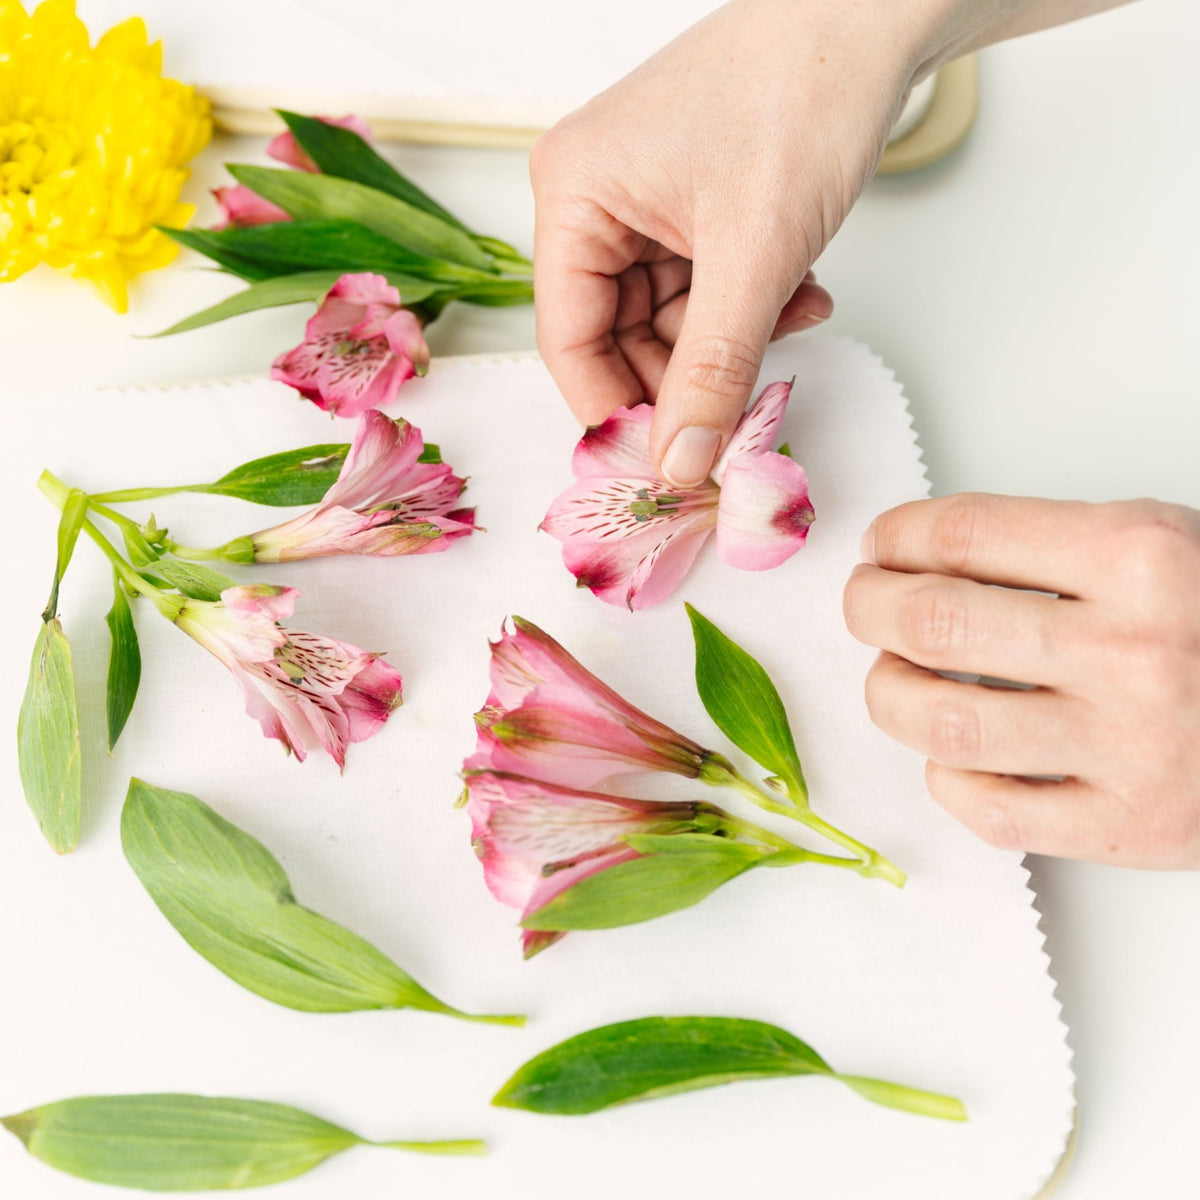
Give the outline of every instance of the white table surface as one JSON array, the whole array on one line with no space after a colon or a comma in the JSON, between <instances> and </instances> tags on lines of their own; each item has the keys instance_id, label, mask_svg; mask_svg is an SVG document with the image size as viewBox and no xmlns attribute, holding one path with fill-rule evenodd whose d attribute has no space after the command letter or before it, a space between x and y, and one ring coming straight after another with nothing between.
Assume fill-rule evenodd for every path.
<instances>
[{"instance_id":1,"label":"white table surface","mask_svg":"<svg viewBox=\"0 0 1200 1200\"><path fill-rule=\"evenodd\" d=\"M1200 185L1194 128L1200 113L1200 81L1192 62L1200 39L1200 8L1186 0L1149 0L1091 21L992 49L983 56L980 119L967 144L952 159L919 174L874 182L817 268L839 305L829 327L869 342L905 383L936 495L971 489L1097 500L1144 495L1200 506L1200 371L1194 331L1200 324L1200 242L1194 217ZM1197 1164L1200 962L1200 873L1167 875L1034 858L1030 863L1076 1061L1081 1119L1075 1162L1054 1195L1060 1200L1192 1195ZM300 310L279 310L166 341L135 340L228 291L225 280L175 266L138 284L130 316L115 317L76 284L44 271L0 290L0 395L5 405L29 404L62 385L148 385L261 371L301 328ZM530 248L533 209L520 152L396 148L396 161L469 223ZM532 312L459 308L429 331L434 354L524 350L533 346ZM261 144L220 138L199 158L190 191L211 217L205 189L221 182L220 162L261 156Z\"/></svg>"}]
</instances>

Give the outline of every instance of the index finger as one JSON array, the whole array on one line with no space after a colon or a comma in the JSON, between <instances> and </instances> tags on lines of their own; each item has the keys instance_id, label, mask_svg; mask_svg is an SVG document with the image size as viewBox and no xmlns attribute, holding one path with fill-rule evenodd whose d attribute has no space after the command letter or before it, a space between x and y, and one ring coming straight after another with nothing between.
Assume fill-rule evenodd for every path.
<instances>
[{"instance_id":1,"label":"index finger","mask_svg":"<svg viewBox=\"0 0 1200 1200\"><path fill-rule=\"evenodd\" d=\"M622 406L633 406L645 399L643 388L616 341L615 328L620 292L617 275L637 261L648 239L625 226L592 201L579 201L569 206L552 202L537 206L534 243L534 296L538 351L575 416L584 424L597 424Z\"/></svg>"},{"instance_id":2,"label":"index finger","mask_svg":"<svg viewBox=\"0 0 1200 1200\"><path fill-rule=\"evenodd\" d=\"M878 516L863 538L863 559L885 569L908 573L930 572L1012 587L1048 591L1070 596L1084 595L1097 569L1097 553L1109 531L1100 506L1083 502L1055 501L987 494L967 493L903 504Z\"/></svg>"}]
</instances>

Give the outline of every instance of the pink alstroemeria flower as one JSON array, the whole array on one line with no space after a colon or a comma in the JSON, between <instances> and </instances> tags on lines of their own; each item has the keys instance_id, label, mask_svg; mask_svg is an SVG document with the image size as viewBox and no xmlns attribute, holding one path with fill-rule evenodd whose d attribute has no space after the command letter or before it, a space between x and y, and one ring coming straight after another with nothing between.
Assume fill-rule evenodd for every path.
<instances>
[{"instance_id":1,"label":"pink alstroemeria flower","mask_svg":"<svg viewBox=\"0 0 1200 1200\"><path fill-rule=\"evenodd\" d=\"M464 771L487 770L515 773L568 786L588 788L616 774L661 770L693 778L719 774L722 758L634 707L588 671L560 645L532 623L513 616L514 630L491 644L491 691L482 710L476 714L478 741L475 753L464 762Z\"/></svg>"},{"instance_id":2,"label":"pink alstroemeria flower","mask_svg":"<svg viewBox=\"0 0 1200 1200\"><path fill-rule=\"evenodd\" d=\"M319 173L319 168L310 156L303 150L289 129L275 136L267 145L266 151L269 156L293 168L310 173ZM341 118L318 116L314 118L326 124L350 130L366 141L371 141L371 130L366 121L357 115L348 115Z\"/></svg>"},{"instance_id":3,"label":"pink alstroemeria flower","mask_svg":"<svg viewBox=\"0 0 1200 1200\"><path fill-rule=\"evenodd\" d=\"M278 357L272 365L272 378L280 380L332 414L348 417L391 403L402 383L414 375L425 375L430 356L418 317L401 307L400 293L382 276L370 273L344 274L325 297L317 313L307 322L304 342Z\"/></svg>"},{"instance_id":4,"label":"pink alstroemeria flower","mask_svg":"<svg viewBox=\"0 0 1200 1200\"><path fill-rule=\"evenodd\" d=\"M297 518L250 535L256 562L275 562L342 554L394 556L446 550L452 541L474 532L474 509L455 507L466 482L447 465L417 462L425 446L419 428L370 409L361 415L354 439L338 477L319 504Z\"/></svg>"},{"instance_id":5,"label":"pink alstroemeria flower","mask_svg":"<svg viewBox=\"0 0 1200 1200\"><path fill-rule=\"evenodd\" d=\"M259 721L265 735L277 739L303 762L311 745L319 744L342 769L348 744L367 740L383 726L394 707L401 703L402 675L379 656L351 644L284 627L280 622L292 614L298 590L262 584L230 587L221 593L220 602L185 599L175 620L176 625L213 654L233 673L245 695L247 712Z\"/></svg>"},{"instance_id":6,"label":"pink alstroemeria flower","mask_svg":"<svg viewBox=\"0 0 1200 1200\"><path fill-rule=\"evenodd\" d=\"M756 571L779 565L802 547L814 517L804 470L789 457L770 450L786 410L792 383L769 385L745 413L708 479L693 488L673 488L655 472L650 462L649 435L654 410L650 404L619 410L601 425L587 429L575 450L572 465L577 482L554 500L540 527L562 543L564 561L579 583L608 603L635 610L656 604L677 588L709 534L715 529L717 552L727 564Z\"/></svg>"},{"instance_id":7,"label":"pink alstroemeria flower","mask_svg":"<svg viewBox=\"0 0 1200 1200\"><path fill-rule=\"evenodd\" d=\"M550 900L586 878L615 865L641 857L623 841L629 835L691 832L701 811L711 811L698 803L663 803L565 788L510 774L484 771L465 774L467 809L472 821L472 845L483 866L486 885L498 900L521 911L522 920L544 907ZM562 932L525 930L522 939L526 959L564 936Z\"/></svg>"},{"instance_id":8,"label":"pink alstroemeria flower","mask_svg":"<svg viewBox=\"0 0 1200 1200\"><path fill-rule=\"evenodd\" d=\"M219 204L223 220L211 228L217 232L229 228L245 228L264 224L291 221L291 217L286 211L262 197L243 184L214 188L212 193Z\"/></svg>"}]
</instances>

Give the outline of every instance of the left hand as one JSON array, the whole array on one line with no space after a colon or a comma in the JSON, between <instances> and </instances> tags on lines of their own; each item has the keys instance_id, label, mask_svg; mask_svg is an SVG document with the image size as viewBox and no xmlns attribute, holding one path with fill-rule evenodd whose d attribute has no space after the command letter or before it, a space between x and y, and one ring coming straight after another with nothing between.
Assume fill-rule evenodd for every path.
<instances>
[{"instance_id":1,"label":"left hand","mask_svg":"<svg viewBox=\"0 0 1200 1200\"><path fill-rule=\"evenodd\" d=\"M869 715L882 730L927 756L927 784L935 800L994 846L1138 867L1196 868L1200 859L1200 511L1144 500L1099 505L968 494L904 504L878 517L864 539L864 563L855 568L844 591L844 613L853 636L882 650L865 683ZM943 679L943 669L1033 684L1032 690L1004 689Z\"/></svg>"}]
</instances>

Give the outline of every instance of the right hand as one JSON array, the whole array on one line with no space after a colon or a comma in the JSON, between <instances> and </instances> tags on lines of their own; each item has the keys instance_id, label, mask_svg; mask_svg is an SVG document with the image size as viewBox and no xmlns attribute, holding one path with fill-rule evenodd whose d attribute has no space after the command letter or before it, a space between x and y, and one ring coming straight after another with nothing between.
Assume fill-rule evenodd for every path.
<instances>
[{"instance_id":1,"label":"right hand","mask_svg":"<svg viewBox=\"0 0 1200 1200\"><path fill-rule=\"evenodd\" d=\"M910 88L936 41L932 13L948 7L945 0L901 4L838 0L733 0L545 135L535 146L530 165L536 203L535 284L539 350L576 417L596 425L621 406L657 401L651 448L653 460L671 482L682 487L704 479L748 401L770 338L818 323L832 312L832 301L808 270L843 220L877 163Z\"/></svg>"}]
</instances>

